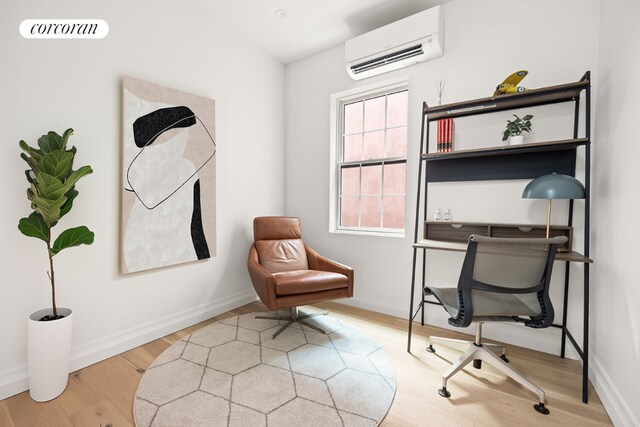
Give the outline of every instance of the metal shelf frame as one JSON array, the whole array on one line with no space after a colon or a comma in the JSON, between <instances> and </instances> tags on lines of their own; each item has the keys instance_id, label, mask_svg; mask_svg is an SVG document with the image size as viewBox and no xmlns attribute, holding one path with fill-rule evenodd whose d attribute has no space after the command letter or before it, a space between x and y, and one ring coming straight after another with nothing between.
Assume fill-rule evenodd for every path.
<instances>
[{"instance_id":1,"label":"metal shelf frame","mask_svg":"<svg viewBox=\"0 0 640 427\"><path fill-rule=\"evenodd\" d=\"M445 244L439 245L435 243L427 244L419 237L420 224L427 220L428 184L432 182L473 181L515 179L532 179L545 174L555 172L575 176L578 147L585 146L584 167L585 202L584 207L584 246L582 259L556 259L565 263L562 322L551 326L561 329L561 358L565 357L567 338L582 359L582 401L588 404L588 397L590 273L589 268L591 261L589 257L590 237L591 123L591 76L588 70L579 81L514 94L479 99L433 107L423 104L415 220L407 351L411 353L411 342L413 322L417 314L421 313L421 325L424 325L425 304L440 304L425 299L422 289L426 284L427 250L453 250ZM443 153L429 153L430 123L441 119L473 116L527 107L539 106L567 102L574 102L573 139L524 145L516 147L489 147L485 149L465 150ZM579 345L567 326L570 273L572 262L582 263L584 267L583 288L584 293L583 308L583 329L582 346ZM584 138L578 138L581 95L584 91L585 106ZM421 301L414 312L414 301L418 267L421 269ZM567 225L572 226L574 214L574 202L570 199ZM418 260L418 251L422 251L421 268ZM424 200L422 215L419 208Z\"/></svg>"}]
</instances>

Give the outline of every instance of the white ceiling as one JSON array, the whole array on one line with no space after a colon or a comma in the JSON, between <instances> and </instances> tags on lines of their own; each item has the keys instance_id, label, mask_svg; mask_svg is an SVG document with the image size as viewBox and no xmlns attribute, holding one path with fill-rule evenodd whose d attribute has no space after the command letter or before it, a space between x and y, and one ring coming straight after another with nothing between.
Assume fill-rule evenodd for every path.
<instances>
[{"instance_id":1,"label":"white ceiling","mask_svg":"<svg viewBox=\"0 0 640 427\"><path fill-rule=\"evenodd\" d=\"M238 34L285 64L298 60L341 43L353 37L450 0L200 0L206 13L210 13ZM274 12L278 9L285 9L288 13L287 18L278 18Z\"/></svg>"}]
</instances>

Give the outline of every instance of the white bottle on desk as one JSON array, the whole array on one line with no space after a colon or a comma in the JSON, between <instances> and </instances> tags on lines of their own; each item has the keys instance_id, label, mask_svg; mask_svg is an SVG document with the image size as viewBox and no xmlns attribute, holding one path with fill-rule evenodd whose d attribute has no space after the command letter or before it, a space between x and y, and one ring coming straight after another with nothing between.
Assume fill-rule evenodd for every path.
<instances>
[{"instance_id":1,"label":"white bottle on desk","mask_svg":"<svg viewBox=\"0 0 640 427\"><path fill-rule=\"evenodd\" d=\"M451 222L452 220L451 211L450 209L446 209L443 216L443 221L446 222Z\"/></svg>"},{"instance_id":2,"label":"white bottle on desk","mask_svg":"<svg viewBox=\"0 0 640 427\"><path fill-rule=\"evenodd\" d=\"M440 209L436 209L434 217L434 221L439 222L443 221L442 220L442 216L441 211Z\"/></svg>"}]
</instances>

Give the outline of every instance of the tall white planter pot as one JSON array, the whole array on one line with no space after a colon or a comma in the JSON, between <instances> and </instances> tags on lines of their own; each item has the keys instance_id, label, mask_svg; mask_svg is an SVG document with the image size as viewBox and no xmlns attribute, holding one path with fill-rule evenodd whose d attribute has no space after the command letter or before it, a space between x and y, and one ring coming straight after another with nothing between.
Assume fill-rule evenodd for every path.
<instances>
[{"instance_id":1,"label":"tall white planter pot","mask_svg":"<svg viewBox=\"0 0 640 427\"><path fill-rule=\"evenodd\" d=\"M28 322L28 371L30 394L31 398L39 403L51 400L58 396L65 390L68 381L72 334L72 310L65 308L57 308L58 314L66 317L51 321L39 321L43 316L52 314L52 308L37 311L30 316Z\"/></svg>"}]
</instances>

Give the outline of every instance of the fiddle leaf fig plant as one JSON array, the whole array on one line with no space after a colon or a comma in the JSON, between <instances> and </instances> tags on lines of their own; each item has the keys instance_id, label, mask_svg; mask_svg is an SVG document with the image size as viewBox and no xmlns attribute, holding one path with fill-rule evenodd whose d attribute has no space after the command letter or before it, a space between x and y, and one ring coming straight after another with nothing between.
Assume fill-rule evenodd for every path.
<instances>
[{"instance_id":1,"label":"fiddle leaf fig plant","mask_svg":"<svg viewBox=\"0 0 640 427\"><path fill-rule=\"evenodd\" d=\"M73 134L73 129L67 129L62 136L52 131L37 140L38 148L31 147L24 141L20 140L19 145L22 150L21 157L29 166L25 173L28 182L27 197L31 204L33 211L28 217L19 219L18 230L26 236L36 238L46 243L49 261L48 276L51 284L52 300L52 316L45 316L40 320L54 320L59 318L55 298L55 278L53 258L64 249L84 244L89 245L94 242L94 233L85 226L80 226L62 231L57 238L53 239L52 228L57 225L59 220L71 211L74 200L78 195L75 185L79 180L93 172L91 166L83 166L73 171L73 164L76 151L75 147L67 148L69 137Z\"/></svg>"},{"instance_id":2,"label":"fiddle leaf fig plant","mask_svg":"<svg viewBox=\"0 0 640 427\"><path fill-rule=\"evenodd\" d=\"M532 125L531 120L533 117L533 115L526 115L521 118L514 114L515 120L507 120L507 124L502 136L502 141L506 141L510 136L518 136L525 132L531 132Z\"/></svg>"}]
</instances>

